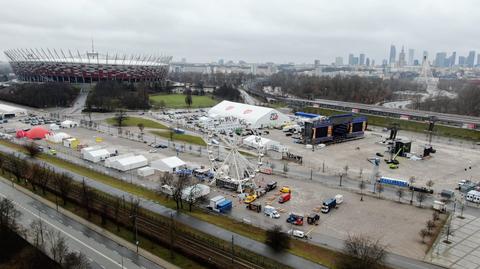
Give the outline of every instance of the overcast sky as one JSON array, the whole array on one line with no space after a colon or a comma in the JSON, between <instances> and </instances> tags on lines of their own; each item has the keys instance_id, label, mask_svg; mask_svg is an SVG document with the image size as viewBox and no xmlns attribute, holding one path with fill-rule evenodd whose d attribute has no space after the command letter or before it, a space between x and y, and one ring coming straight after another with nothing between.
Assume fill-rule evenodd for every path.
<instances>
[{"instance_id":1,"label":"overcast sky","mask_svg":"<svg viewBox=\"0 0 480 269\"><path fill-rule=\"evenodd\" d=\"M348 53L364 53L379 62L387 56L391 43L397 44L397 54L402 45L416 50L416 58L426 49L431 55L437 51L457 51L457 55L466 55L470 49L479 49L480 2L473 0L334 0L313 0L307 1L285 0L128 0L0 0L0 51L11 48L58 48L85 51L91 49L91 39L94 38L95 48L98 52L123 53L168 54L179 60L184 57L190 62L211 62L219 59L254 62L274 61L280 63L284 62L311 63L316 58L327 64L333 62L336 56L342 56L346 62ZM0 60L6 59L2 52Z\"/></svg>"}]
</instances>

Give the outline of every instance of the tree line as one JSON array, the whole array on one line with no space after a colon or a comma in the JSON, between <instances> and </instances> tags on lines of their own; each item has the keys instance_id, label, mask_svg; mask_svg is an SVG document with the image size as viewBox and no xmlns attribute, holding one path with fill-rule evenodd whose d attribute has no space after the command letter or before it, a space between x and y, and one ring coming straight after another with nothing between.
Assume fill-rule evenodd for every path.
<instances>
[{"instance_id":1,"label":"tree line","mask_svg":"<svg viewBox=\"0 0 480 269\"><path fill-rule=\"evenodd\" d=\"M91 111L109 112L114 111L120 108L129 109L146 109L150 108L149 99L149 88L144 84L130 84L123 82L110 80L108 81L101 81L97 83L88 97L86 103L86 110Z\"/></svg>"},{"instance_id":2,"label":"tree line","mask_svg":"<svg viewBox=\"0 0 480 269\"><path fill-rule=\"evenodd\" d=\"M460 88L456 88L458 94L456 98L451 98L444 96L437 96L428 98L423 101L417 100L412 104L413 108L422 110L463 115L474 116L480 116L480 85L473 83L463 83ZM450 87L448 86L442 86L445 87Z\"/></svg>"},{"instance_id":3,"label":"tree line","mask_svg":"<svg viewBox=\"0 0 480 269\"><path fill-rule=\"evenodd\" d=\"M209 74L194 72L170 72L168 78L169 80L178 82L187 83L191 83L195 86L200 87L205 85L212 86L221 86L225 84L229 85L238 86L246 80L255 78L255 76L251 74L239 73L217 73Z\"/></svg>"},{"instance_id":4,"label":"tree line","mask_svg":"<svg viewBox=\"0 0 480 269\"><path fill-rule=\"evenodd\" d=\"M284 92L307 99L321 98L326 99L372 104L384 101L392 100L394 92L399 91L424 91L424 86L407 80L395 79L367 78L356 76L345 77L337 76L333 77L300 75L289 72L279 72L267 78L261 83L258 84L259 87L268 86L277 87L281 87Z\"/></svg>"},{"instance_id":5,"label":"tree line","mask_svg":"<svg viewBox=\"0 0 480 269\"><path fill-rule=\"evenodd\" d=\"M34 83L16 84L0 90L0 99L11 102L28 106L40 108L55 107L69 107L78 95L79 89L68 83L56 82L48 82L46 83Z\"/></svg>"}]
</instances>

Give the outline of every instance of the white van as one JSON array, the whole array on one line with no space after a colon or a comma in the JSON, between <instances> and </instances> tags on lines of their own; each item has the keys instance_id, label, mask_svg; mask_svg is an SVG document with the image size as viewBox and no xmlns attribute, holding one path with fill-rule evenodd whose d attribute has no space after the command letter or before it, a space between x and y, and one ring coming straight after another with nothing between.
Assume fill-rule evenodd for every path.
<instances>
[{"instance_id":1,"label":"white van","mask_svg":"<svg viewBox=\"0 0 480 269\"><path fill-rule=\"evenodd\" d=\"M466 196L466 200L472 202L476 203L480 203L480 192L475 190L472 190L468 192Z\"/></svg>"},{"instance_id":2,"label":"white van","mask_svg":"<svg viewBox=\"0 0 480 269\"><path fill-rule=\"evenodd\" d=\"M264 214L269 217L271 218L275 218L276 219L280 218L280 214L278 212L274 207L270 206L268 206L268 205L264 207Z\"/></svg>"}]
</instances>

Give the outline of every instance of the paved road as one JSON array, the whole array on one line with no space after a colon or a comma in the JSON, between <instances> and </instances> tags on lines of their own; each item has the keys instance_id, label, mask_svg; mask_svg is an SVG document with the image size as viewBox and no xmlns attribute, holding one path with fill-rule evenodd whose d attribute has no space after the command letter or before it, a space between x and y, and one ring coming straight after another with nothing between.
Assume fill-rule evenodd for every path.
<instances>
[{"instance_id":1,"label":"paved road","mask_svg":"<svg viewBox=\"0 0 480 269\"><path fill-rule=\"evenodd\" d=\"M65 238L70 251L75 251L85 254L92 268L131 268L135 269L154 268L163 268L139 255L125 247L120 245L103 235L92 230L80 223L58 212L25 194L13 188L10 184L0 181L0 196L9 198L14 201L16 207L21 213L18 223L24 227L28 227L33 220L41 218L48 227L53 230L60 231Z\"/></svg>"},{"instance_id":2,"label":"paved road","mask_svg":"<svg viewBox=\"0 0 480 269\"><path fill-rule=\"evenodd\" d=\"M94 188L119 197L123 197L127 200L134 199L139 199L140 203L142 207L167 217L173 216L177 221L192 227L205 233L209 234L226 241L231 241L232 236L233 234L235 244L249 250L259 254L273 259L279 262L292 267L305 269L314 268L328 268L289 253L278 254L273 252L269 247L262 243L257 241L234 233L209 223L200 220L191 216L182 213L178 213L174 210L165 207L151 200L140 198L97 181L84 177L61 168L55 167L39 160L34 160L49 167L52 167L55 171L68 173L72 175L73 179L79 182L83 180L90 186ZM12 153L15 151L5 146L0 146L0 151Z\"/></svg>"}]
</instances>

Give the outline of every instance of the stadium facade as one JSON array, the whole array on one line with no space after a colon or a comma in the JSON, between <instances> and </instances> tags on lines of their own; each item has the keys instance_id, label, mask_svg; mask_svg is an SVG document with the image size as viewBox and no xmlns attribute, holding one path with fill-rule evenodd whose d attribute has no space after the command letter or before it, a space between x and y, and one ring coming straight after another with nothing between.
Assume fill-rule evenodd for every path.
<instances>
[{"instance_id":1,"label":"stadium facade","mask_svg":"<svg viewBox=\"0 0 480 269\"><path fill-rule=\"evenodd\" d=\"M32 82L42 82L53 81L77 83L89 83L104 80L113 80L133 82L152 82L161 81L165 79L168 73L171 57L165 56L136 56L100 54L94 51L83 54L78 52L72 54L69 49L68 52L52 50L34 49L12 49L4 52L8 58L14 72L20 80Z\"/></svg>"}]
</instances>

